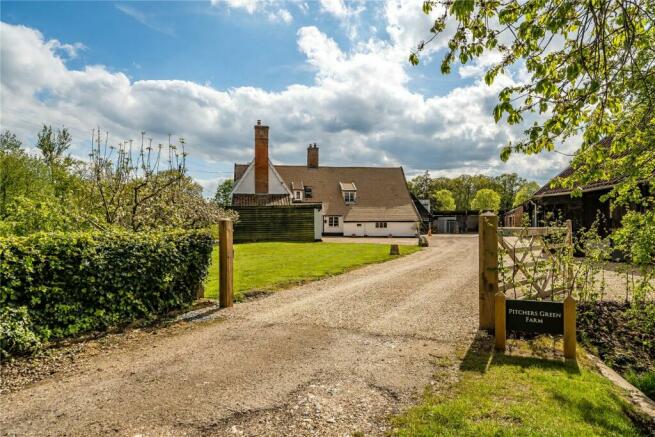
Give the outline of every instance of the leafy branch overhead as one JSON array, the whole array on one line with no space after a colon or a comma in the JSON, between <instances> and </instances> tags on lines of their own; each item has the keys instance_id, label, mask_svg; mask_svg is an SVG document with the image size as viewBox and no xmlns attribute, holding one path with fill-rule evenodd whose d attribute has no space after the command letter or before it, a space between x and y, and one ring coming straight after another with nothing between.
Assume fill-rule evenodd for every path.
<instances>
[{"instance_id":1,"label":"leafy branch overhead","mask_svg":"<svg viewBox=\"0 0 655 437\"><path fill-rule=\"evenodd\" d=\"M511 68L525 68L530 80L504 88L492 114L497 122L505 118L509 124L524 124L528 114L537 121L526 127L523 138L504 147L500 156L506 161L513 152L529 154L556 150L559 144L570 138L580 142L580 148L573 160L574 174L559 181L562 186L575 188L591 182L621 179L611 196L626 203L643 202L641 187L655 172L655 15L655 0L564 0L556 1L534 0L432 0L424 2L423 12L439 14L431 28L432 38L420 43L408 60L413 64L419 64L420 54L443 32L451 25L455 26L441 65L441 73L449 73L456 62L464 64L474 61L486 53L499 54L502 60L487 69L484 79L490 85L499 74L507 73Z\"/></svg>"}]
</instances>

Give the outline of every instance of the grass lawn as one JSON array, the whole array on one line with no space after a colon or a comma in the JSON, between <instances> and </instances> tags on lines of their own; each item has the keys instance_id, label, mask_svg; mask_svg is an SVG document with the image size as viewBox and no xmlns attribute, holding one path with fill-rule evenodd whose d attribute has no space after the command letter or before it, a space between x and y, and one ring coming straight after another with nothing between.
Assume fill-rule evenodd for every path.
<instances>
[{"instance_id":1,"label":"grass lawn","mask_svg":"<svg viewBox=\"0 0 655 437\"><path fill-rule=\"evenodd\" d=\"M443 381L448 363L442 363L435 380L436 388L427 391L421 404L394 419L397 434L404 436L506 436L510 435L531 436L635 436L642 435L632 422L627 414L630 408L619 396L614 386L583 362L576 365L553 359L536 358L534 353L529 352L524 356L493 354L491 340L487 339L478 339L466 354L459 368L459 380L453 385L445 384L439 389L439 380ZM512 341L521 348L533 348L536 342ZM552 351L552 339L546 346Z\"/></svg>"},{"instance_id":2,"label":"grass lawn","mask_svg":"<svg viewBox=\"0 0 655 437\"><path fill-rule=\"evenodd\" d=\"M242 300L246 292L261 291L270 291L344 272L363 265L385 261L395 258L389 255L389 245L385 244L300 243L274 243L234 244L234 294L235 300ZM212 256L212 261L208 277L205 282L205 297L216 298L218 294L218 247L215 247ZM404 246L400 245L401 256L421 250L416 246Z\"/></svg>"}]
</instances>

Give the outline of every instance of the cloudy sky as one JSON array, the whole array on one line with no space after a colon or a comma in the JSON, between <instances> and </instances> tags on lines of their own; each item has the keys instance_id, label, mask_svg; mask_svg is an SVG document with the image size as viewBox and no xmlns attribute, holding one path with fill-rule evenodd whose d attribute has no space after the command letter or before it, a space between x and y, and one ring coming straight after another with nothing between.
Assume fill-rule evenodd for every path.
<instances>
[{"instance_id":1,"label":"cloudy sky","mask_svg":"<svg viewBox=\"0 0 655 437\"><path fill-rule=\"evenodd\" d=\"M527 79L520 66L500 78L489 88L481 79L485 66L494 61L493 54L474 64L459 66L447 77L438 72L448 34L436 39L422 65L413 67L406 61L412 47L428 36L431 19L421 12L421 1L342 1L219 0L208 2L45 2L0 3L0 126L16 133L30 146L42 124L68 127L74 135L74 156L87 157L92 127L99 126L110 134L110 142L139 138L142 130L156 142L166 142L168 133L186 138L189 173L211 193L220 181L231 176L234 162L247 162L252 158L253 126L258 118L271 127L271 159L277 163L304 163L307 143L319 143L322 165L402 165L409 177L429 169L433 175L494 174L513 171L540 183L559 172L568 160L562 155L518 156L503 164L498 158L500 146L521 135L521 128L495 124L491 115L499 91L505 86Z\"/></svg>"}]
</instances>

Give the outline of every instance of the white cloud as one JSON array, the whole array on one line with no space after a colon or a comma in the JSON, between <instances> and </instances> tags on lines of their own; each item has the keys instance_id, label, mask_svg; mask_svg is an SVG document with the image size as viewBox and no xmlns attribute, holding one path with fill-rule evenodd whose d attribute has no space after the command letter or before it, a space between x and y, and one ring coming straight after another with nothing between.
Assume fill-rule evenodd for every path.
<instances>
[{"instance_id":1,"label":"white cloud","mask_svg":"<svg viewBox=\"0 0 655 437\"><path fill-rule=\"evenodd\" d=\"M290 12L286 9L280 9L277 11L273 11L269 13L268 17L269 21L274 22L283 22L287 24L291 23L293 21L293 17Z\"/></svg>"},{"instance_id":2,"label":"white cloud","mask_svg":"<svg viewBox=\"0 0 655 437\"><path fill-rule=\"evenodd\" d=\"M169 132L186 137L192 173L209 191L230 171L234 162L246 162L252 158L252 127L257 118L271 126L271 157L275 162L300 163L305 162L305 148L308 143L317 142L321 148L321 161L327 164L403 165L408 176L425 169L446 173L479 172L494 174L515 170L527 177L543 180L556 173L566 159L560 155L512 158L507 165L498 160L500 147L521 134L520 128L494 123L491 114L499 91L517 78L501 74L490 88L480 79L442 95L425 95L412 89L406 47L414 30L404 32L400 23L410 23L409 13L398 15L394 9L395 34L390 41L375 39L360 42L347 51L315 26L301 27L297 33L298 48L314 72L313 84L295 84L277 92L245 86L225 90L182 80L132 80L125 75L97 65L78 70L69 69L61 58L58 42L47 41L39 31L30 28L0 23L1 47L0 98L3 103L0 113L0 124L25 138L32 138L42 123L70 127L76 141L76 154L83 156L91 128L98 126L110 132L115 141L136 137L142 129L155 138L164 139Z\"/></svg>"},{"instance_id":3,"label":"white cloud","mask_svg":"<svg viewBox=\"0 0 655 437\"><path fill-rule=\"evenodd\" d=\"M123 4L116 4L115 6L118 10L131 17L140 23L149 28L163 34L171 36L175 36L175 32L171 26L162 24L149 15L129 5Z\"/></svg>"},{"instance_id":4,"label":"white cloud","mask_svg":"<svg viewBox=\"0 0 655 437\"><path fill-rule=\"evenodd\" d=\"M350 39L355 40L359 34L359 28L361 24L360 19L360 14L366 10L365 3L364 1L349 2L351 6L348 5L345 0L320 0L319 3L321 12L332 16L338 20Z\"/></svg>"},{"instance_id":5,"label":"white cloud","mask_svg":"<svg viewBox=\"0 0 655 437\"><path fill-rule=\"evenodd\" d=\"M293 16L289 10L284 7L285 3L283 0L211 0L211 5L215 7L224 7L228 9L234 9L244 11L251 15L260 12L271 22L281 22L287 24L291 23L293 20ZM302 11L302 5L299 6Z\"/></svg>"}]
</instances>

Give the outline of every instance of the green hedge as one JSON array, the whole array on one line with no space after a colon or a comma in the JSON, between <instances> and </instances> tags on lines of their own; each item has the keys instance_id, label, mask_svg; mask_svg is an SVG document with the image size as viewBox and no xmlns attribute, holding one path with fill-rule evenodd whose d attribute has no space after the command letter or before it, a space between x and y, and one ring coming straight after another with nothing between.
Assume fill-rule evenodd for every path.
<instances>
[{"instance_id":1,"label":"green hedge","mask_svg":"<svg viewBox=\"0 0 655 437\"><path fill-rule=\"evenodd\" d=\"M127 323L137 319L150 318L187 305L194 300L198 288L206 274L212 249L212 239L209 233L199 231L158 233L39 233L24 237L0 237L0 307L27 308L35 333L43 340L59 338Z\"/></svg>"}]
</instances>

